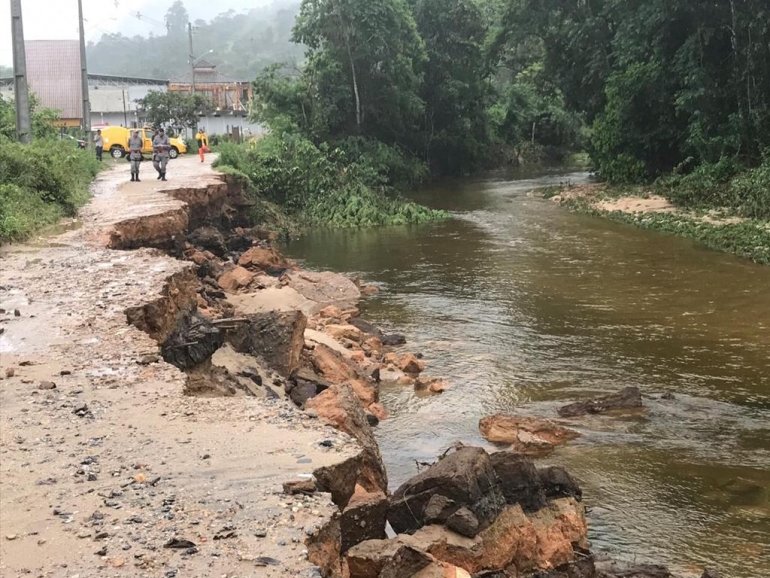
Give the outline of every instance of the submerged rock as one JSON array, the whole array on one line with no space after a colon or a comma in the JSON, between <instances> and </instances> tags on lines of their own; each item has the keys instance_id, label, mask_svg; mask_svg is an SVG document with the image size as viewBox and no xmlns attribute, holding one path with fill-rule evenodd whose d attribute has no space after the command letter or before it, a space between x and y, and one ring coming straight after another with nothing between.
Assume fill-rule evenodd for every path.
<instances>
[{"instance_id":1,"label":"submerged rock","mask_svg":"<svg viewBox=\"0 0 770 578\"><path fill-rule=\"evenodd\" d=\"M561 426L550 420L542 418L498 414L481 419L479 423L479 431L484 438L493 443L501 443L510 444L512 449L523 454L536 456L548 453L558 446L563 445L579 436L578 432Z\"/></svg>"},{"instance_id":2,"label":"submerged rock","mask_svg":"<svg viewBox=\"0 0 770 578\"><path fill-rule=\"evenodd\" d=\"M637 410L643 407L642 399L640 390L636 387L627 387L616 393L590 400L572 403L562 407L558 410L558 414L562 417L580 417L589 414L599 414L612 411Z\"/></svg>"}]
</instances>

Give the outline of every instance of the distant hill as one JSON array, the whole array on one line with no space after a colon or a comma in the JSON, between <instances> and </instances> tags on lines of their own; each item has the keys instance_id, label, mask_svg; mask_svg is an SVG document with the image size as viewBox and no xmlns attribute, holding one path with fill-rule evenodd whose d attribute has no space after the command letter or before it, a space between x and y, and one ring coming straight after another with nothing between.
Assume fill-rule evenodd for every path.
<instances>
[{"instance_id":1,"label":"distant hill","mask_svg":"<svg viewBox=\"0 0 770 578\"><path fill-rule=\"evenodd\" d=\"M207 22L200 20L194 22L194 55L199 56L214 50L204 58L217 66L218 71L226 75L246 79L253 79L257 73L271 63L301 61L305 48L290 41L291 33L299 7L298 3L253 9L247 13L226 12ZM168 79L184 73L189 69L188 56L187 13L182 2L176 2L166 14L167 31L158 35L128 37L121 34L106 34L96 43L88 43L87 54L89 71L93 73Z\"/></svg>"}]
</instances>

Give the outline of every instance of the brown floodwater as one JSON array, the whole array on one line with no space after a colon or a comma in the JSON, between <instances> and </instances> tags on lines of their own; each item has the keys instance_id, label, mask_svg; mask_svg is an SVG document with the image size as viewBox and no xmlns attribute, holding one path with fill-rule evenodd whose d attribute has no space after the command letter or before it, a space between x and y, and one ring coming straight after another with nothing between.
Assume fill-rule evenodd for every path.
<instances>
[{"instance_id":1,"label":"brown floodwater","mask_svg":"<svg viewBox=\"0 0 770 578\"><path fill-rule=\"evenodd\" d=\"M455 441L487 446L476 428L481 417L500 411L554 417L559 404L635 385L645 393L646 415L633 417L594 417L574 422L583 436L541 462L566 466L581 481L590 519L590 537L594 548L628 560L661 562L693 575L706 564L720 569L727 578L770 578L770 269L708 250L688 240L575 214L528 194L534 187L588 179L584 174L497 175L444 183L414 194L419 202L453 211L452 220L424 226L344 231L316 231L287 245L286 252L308 266L358 274L381 287L381 293L362 306L367 319L409 336L408 350L423 352L431 375L449 377L453 387L442 395L420 399L408 388L384 388L381 397L393 417L381 423L376 432L393 487L417 472L417 461L431 461ZM659 398L670 391L674 400Z\"/></svg>"}]
</instances>

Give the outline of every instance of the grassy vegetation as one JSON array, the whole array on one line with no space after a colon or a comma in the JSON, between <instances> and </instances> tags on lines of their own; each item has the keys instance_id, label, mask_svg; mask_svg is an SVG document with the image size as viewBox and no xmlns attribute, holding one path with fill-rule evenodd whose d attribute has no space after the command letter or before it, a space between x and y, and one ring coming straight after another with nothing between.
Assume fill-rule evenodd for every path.
<instances>
[{"instance_id":1,"label":"grassy vegetation","mask_svg":"<svg viewBox=\"0 0 770 578\"><path fill-rule=\"evenodd\" d=\"M92 152L79 150L70 142L54 140L37 140L31 145L24 145L0 138L0 243L22 240L43 227L54 223L64 216L74 216L78 208L87 202L89 185L101 166L95 159Z\"/></svg>"},{"instance_id":2,"label":"grassy vegetation","mask_svg":"<svg viewBox=\"0 0 770 578\"><path fill-rule=\"evenodd\" d=\"M280 210L301 225L344 228L421 223L447 218L449 213L430 209L399 198L387 184L387 177L370 155L363 155L354 160L342 149L316 145L300 135L291 133L266 136L257 142L243 145L223 143L218 146L219 157L216 166L240 179L257 203L255 218L264 218L263 212Z\"/></svg>"}]
</instances>

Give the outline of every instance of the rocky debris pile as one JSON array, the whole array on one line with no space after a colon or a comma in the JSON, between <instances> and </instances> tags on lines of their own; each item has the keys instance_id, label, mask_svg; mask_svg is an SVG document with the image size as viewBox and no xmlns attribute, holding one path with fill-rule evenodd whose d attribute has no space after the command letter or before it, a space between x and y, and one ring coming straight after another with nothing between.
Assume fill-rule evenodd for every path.
<instances>
[{"instance_id":1,"label":"rocky debris pile","mask_svg":"<svg viewBox=\"0 0 770 578\"><path fill-rule=\"evenodd\" d=\"M430 576L445 570L454 576L506 571L512 576L552 569L573 561L577 552L587 547L585 514L579 499L580 493L574 480L563 469L560 477L550 470L542 474L529 459L511 452L499 452L491 455L481 448L461 447L401 486L388 499L386 518L398 536L391 540L365 540L347 549L346 559L351 578L371 578L385 576ZM561 484L570 479L572 488Z\"/></svg>"},{"instance_id":2,"label":"rocky debris pile","mask_svg":"<svg viewBox=\"0 0 770 578\"><path fill-rule=\"evenodd\" d=\"M493 443L504 444L509 444L511 450L530 456L542 456L551 452L558 446L563 445L579 436L578 432L561 426L548 419L499 414L482 418L479 423L479 431L484 438Z\"/></svg>"},{"instance_id":3,"label":"rocky debris pile","mask_svg":"<svg viewBox=\"0 0 770 578\"><path fill-rule=\"evenodd\" d=\"M579 417L592 414L601 414L610 412L631 411L638 411L644 409L640 390L636 387L627 387L616 393L590 400L572 403L562 407L558 410L558 414L562 417L568 418Z\"/></svg>"}]
</instances>

